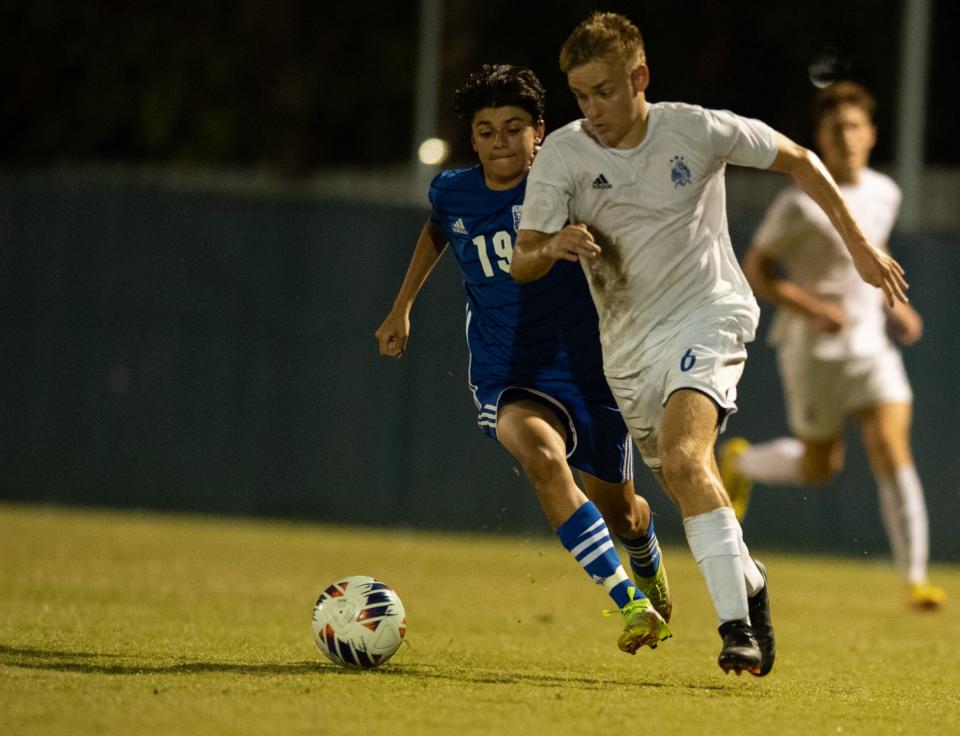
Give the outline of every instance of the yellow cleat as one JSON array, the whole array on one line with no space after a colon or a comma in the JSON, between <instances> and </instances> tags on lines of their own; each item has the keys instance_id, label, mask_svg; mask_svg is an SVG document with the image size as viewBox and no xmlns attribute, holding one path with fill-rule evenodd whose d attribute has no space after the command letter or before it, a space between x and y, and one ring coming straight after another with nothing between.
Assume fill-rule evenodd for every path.
<instances>
[{"instance_id":1,"label":"yellow cleat","mask_svg":"<svg viewBox=\"0 0 960 736\"><path fill-rule=\"evenodd\" d=\"M672 600L661 548L658 540L657 545L659 560L657 572L653 577L647 578L641 577L634 573L634 579L638 589L643 592L666 623L670 621L672 613Z\"/></svg>"},{"instance_id":2,"label":"yellow cleat","mask_svg":"<svg viewBox=\"0 0 960 736\"><path fill-rule=\"evenodd\" d=\"M637 598L629 603L620 610L624 621L624 629L618 640L618 647L625 653L634 654L640 647L645 646L655 649L660 641L670 638L672 634L663 618L657 611L648 598Z\"/></svg>"},{"instance_id":3,"label":"yellow cleat","mask_svg":"<svg viewBox=\"0 0 960 736\"><path fill-rule=\"evenodd\" d=\"M737 469L738 458L750 447L750 443L742 437L734 437L720 445L718 464L722 482L726 490L738 520L742 520L745 516L749 505L752 486L752 482Z\"/></svg>"},{"instance_id":4,"label":"yellow cleat","mask_svg":"<svg viewBox=\"0 0 960 736\"><path fill-rule=\"evenodd\" d=\"M937 610L943 606L946 600L946 594L944 590L937 586L925 582L923 583L914 583L910 585L908 599L909 604L913 609L928 611Z\"/></svg>"}]
</instances>

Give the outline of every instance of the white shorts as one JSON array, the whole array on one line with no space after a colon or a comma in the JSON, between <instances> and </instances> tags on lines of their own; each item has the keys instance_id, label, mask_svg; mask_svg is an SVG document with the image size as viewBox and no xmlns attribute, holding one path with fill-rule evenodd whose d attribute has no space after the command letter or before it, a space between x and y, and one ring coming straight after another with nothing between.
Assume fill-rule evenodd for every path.
<instances>
[{"instance_id":1,"label":"white shorts","mask_svg":"<svg viewBox=\"0 0 960 736\"><path fill-rule=\"evenodd\" d=\"M841 433L845 418L857 409L887 403L911 403L913 395L899 350L892 345L873 355L845 360L829 361L818 359L803 350L778 350L778 363L784 389L789 426L797 438L813 440L833 438Z\"/></svg>"},{"instance_id":2,"label":"white shorts","mask_svg":"<svg viewBox=\"0 0 960 736\"><path fill-rule=\"evenodd\" d=\"M742 375L747 355L745 343L753 338L753 327L745 325L742 319L729 316L708 317L697 319L645 354L637 373L632 375L606 378L644 462L651 470L658 471L661 467L658 445L663 408L671 394L679 389L694 389L710 397L719 407L721 429L728 416L736 411L737 385Z\"/></svg>"}]
</instances>

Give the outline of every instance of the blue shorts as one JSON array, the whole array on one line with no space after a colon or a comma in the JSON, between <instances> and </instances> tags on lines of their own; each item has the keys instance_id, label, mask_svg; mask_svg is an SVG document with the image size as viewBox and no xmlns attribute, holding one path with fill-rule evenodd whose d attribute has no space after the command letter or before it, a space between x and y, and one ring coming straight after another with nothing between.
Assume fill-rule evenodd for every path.
<instances>
[{"instance_id":1,"label":"blue shorts","mask_svg":"<svg viewBox=\"0 0 960 736\"><path fill-rule=\"evenodd\" d=\"M478 424L490 437L497 439L496 427L498 408L520 399L537 401L552 409L567 428L566 446L568 463L571 467L610 483L623 483L633 478L633 446L629 433L613 397L604 385L603 390L586 396L581 386L570 382L554 381L547 383L510 383L487 381L473 387L474 399L479 410Z\"/></svg>"}]
</instances>

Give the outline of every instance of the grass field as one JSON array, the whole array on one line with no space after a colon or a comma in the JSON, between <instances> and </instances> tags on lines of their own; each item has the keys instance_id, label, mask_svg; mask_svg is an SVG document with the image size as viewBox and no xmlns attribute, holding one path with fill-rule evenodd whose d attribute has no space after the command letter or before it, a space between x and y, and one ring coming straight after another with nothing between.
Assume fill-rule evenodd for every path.
<instances>
[{"instance_id":1,"label":"grass field","mask_svg":"<svg viewBox=\"0 0 960 736\"><path fill-rule=\"evenodd\" d=\"M472 734L813 734L960 734L960 567L935 566L932 573L952 597L944 611L927 615L906 611L899 579L888 565L856 560L766 554L779 644L777 667L768 678L724 676L714 662L720 645L704 583L681 540L664 540L675 600L673 639L631 658L616 649L619 620L599 615L609 602L551 538L459 536L288 523L0 505L0 734ZM408 611L408 644L380 671L346 671L327 664L311 642L310 613L319 590L338 576L370 573L397 589Z\"/></svg>"}]
</instances>

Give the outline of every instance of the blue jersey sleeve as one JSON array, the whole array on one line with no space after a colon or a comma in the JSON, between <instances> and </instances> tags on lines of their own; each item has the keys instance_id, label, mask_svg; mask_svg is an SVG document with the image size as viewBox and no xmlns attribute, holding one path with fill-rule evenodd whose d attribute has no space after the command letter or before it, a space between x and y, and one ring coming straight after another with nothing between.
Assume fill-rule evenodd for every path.
<instances>
[{"instance_id":1,"label":"blue jersey sleeve","mask_svg":"<svg viewBox=\"0 0 960 736\"><path fill-rule=\"evenodd\" d=\"M522 213L526 181L508 190L492 190L486 185L480 165L467 169L445 171L435 177L430 187L431 219L445 232L463 278L467 300L467 337L471 355L471 383L487 379L525 383L548 376L571 377L579 371L603 378L596 314L580 264L559 261L544 279L520 285L509 275L513 251Z\"/></svg>"}]
</instances>

